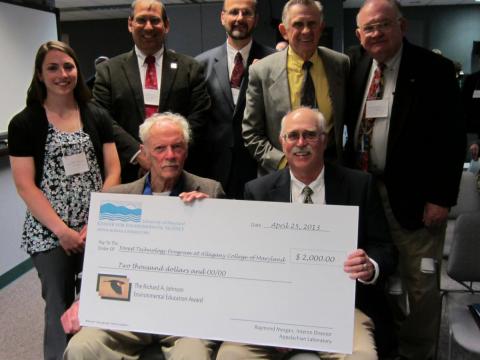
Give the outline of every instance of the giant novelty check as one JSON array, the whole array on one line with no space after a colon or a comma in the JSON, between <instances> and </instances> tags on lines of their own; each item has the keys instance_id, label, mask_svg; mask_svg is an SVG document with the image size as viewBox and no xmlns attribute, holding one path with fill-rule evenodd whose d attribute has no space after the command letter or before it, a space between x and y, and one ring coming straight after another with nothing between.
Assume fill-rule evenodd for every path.
<instances>
[{"instance_id":1,"label":"giant novelty check","mask_svg":"<svg viewBox=\"0 0 480 360\"><path fill-rule=\"evenodd\" d=\"M91 200L81 294L80 319L82 325L114 329L232 341L271 346L352 353L355 284L343 270L343 263L349 253L357 247L358 207L205 199L186 205L178 197L109 194L94 193Z\"/></svg>"}]
</instances>

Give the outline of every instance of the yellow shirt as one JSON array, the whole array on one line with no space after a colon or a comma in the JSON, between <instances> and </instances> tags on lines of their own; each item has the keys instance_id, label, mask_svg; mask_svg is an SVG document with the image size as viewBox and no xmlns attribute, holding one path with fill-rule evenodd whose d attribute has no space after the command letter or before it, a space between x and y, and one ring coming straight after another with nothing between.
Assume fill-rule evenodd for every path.
<instances>
[{"instance_id":1,"label":"yellow shirt","mask_svg":"<svg viewBox=\"0 0 480 360\"><path fill-rule=\"evenodd\" d=\"M329 93L329 86L323 63L317 52L316 51L309 60L313 65L310 69L310 73L312 77L315 89L317 103L320 111L324 115L326 122L326 132L328 133L331 129L333 125L332 118L332 105ZM304 79L302 65L303 67L304 60L300 57L290 47L288 48L287 65L287 70L290 95L290 101L292 110L297 109L300 105L302 83Z\"/></svg>"}]
</instances>

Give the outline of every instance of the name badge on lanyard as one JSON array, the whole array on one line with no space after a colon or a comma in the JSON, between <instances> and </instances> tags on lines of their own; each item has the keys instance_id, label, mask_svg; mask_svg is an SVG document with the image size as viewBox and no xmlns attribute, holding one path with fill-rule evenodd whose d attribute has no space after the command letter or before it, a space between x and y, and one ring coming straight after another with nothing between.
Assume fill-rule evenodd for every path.
<instances>
[{"instance_id":1,"label":"name badge on lanyard","mask_svg":"<svg viewBox=\"0 0 480 360\"><path fill-rule=\"evenodd\" d=\"M147 105L158 106L160 101L160 91L157 89L143 89L144 100L144 104Z\"/></svg>"},{"instance_id":2,"label":"name badge on lanyard","mask_svg":"<svg viewBox=\"0 0 480 360\"><path fill-rule=\"evenodd\" d=\"M89 168L85 153L83 152L77 154L68 156L62 156L62 160L66 175L69 176L83 173L88 172Z\"/></svg>"},{"instance_id":3,"label":"name badge on lanyard","mask_svg":"<svg viewBox=\"0 0 480 360\"><path fill-rule=\"evenodd\" d=\"M381 118L386 117L388 116L389 106L388 99L383 99L381 100L370 100L366 102L366 112L365 114L366 118Z\"/></svg>"}]
</instances>

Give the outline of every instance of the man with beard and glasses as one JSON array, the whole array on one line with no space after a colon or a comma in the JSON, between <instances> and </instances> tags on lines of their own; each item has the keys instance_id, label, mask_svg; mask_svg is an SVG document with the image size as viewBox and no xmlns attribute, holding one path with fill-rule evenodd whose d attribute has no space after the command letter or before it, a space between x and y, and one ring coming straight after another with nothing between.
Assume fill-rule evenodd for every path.
<instances>
[{"instance_id":1,"label":"man with beard and glasses","mask_svg":"<svg viewBox=\"0 0 480 360\"><path fill-rule=\"evenodd\" d=\"M259 164L259 171L261 175L285 167L287 159L282 152L278 136L280 131L280 121L286 113L301 106L306 106L319 109L325 115L328 144L325 156L332 159L342 160L343 133L346 84L349 68L348 57L327 48L318 46L325 24L323 18L323 8L320 2L312 0L289 0L284 6L282 14L282 22L279 26L279 30L289 45L286 51L277 52L250 67L245 110L242 128L246 147Z\"/></svg>"},{"instance_id":2,"label":"man with beard and glasses","mask_svg":"<svg viewBox=\"0 0 480 360\"><path fill-rule=\"evenodd\" d=\"M257 163L248 152L245 147L241 133L241 126L245 105L245 95L248 82L248 68L255 61L273 53L273 49L263 46L252 39L252 33L258 21L258 14L256 10L257 0L225 0L220 18L227 35L227 40L224 44L200 54L196 58L204 67L208 90L212 101L208 134L208 140L210 155L210 165L207 175L212 178L221 182L229 198L243 198L243 187L246 182L256 177L257 173Z\"/></svg>"},{"instance_id":3,"label":"man with beard and glasses","mask_svg":"<svg viewBox=\"0 0 480 360\"><path fill-rule=\"evenodd\" d=\"M187 118L193 132L193 140L186 168L195 173L203 173L203 165L206 159L200 155L202 140L208 119L206 113L211 105L201 67L193 58L166 49L165 40L170 28L170 24L165 7L160 0L134 0L131 5L132 11L128 19L128 28L135 44L133 51L119 55L100 65L97 70L93 93L96 102L109 111L115 121L114 128L114 135L122 166L122 182L134 181L148 170L148 163L140 151L140 140L138 136L138 129L145 119L153 114L168 111L180 114Z\"/></svg>"},{"instance_id":4,"label":"man with beard and glasses","mask_svg":"<svg viewBox=\"0 0 480 360\"><path fill-rule=\"evenodd\" d=\"M316 360L320 359L351 360L377 360L374 336L374 323L366 309L377 308L384 300L383 287L388 276L393 273L397 260L397 254L390 237L387 223L378 192L372 175L325 162L323 154L327 144L327 136L325 132L325 120L322 114L316 110L302 107L287 114L281 121L279 137L283 152L288 161L289 167L248 182L245 186L245 200L302 203L312 203L312 210L314 205L335 205L358 206L359 210L358 231L358 248L346 257L344 264L345 275L357 281L354 329L350 329L354 334L352 354L343 354L305 351L227 342L222 342L216 360L268 359L273 360ZM291 305L302 307L301 303Z\"/></svg>"}]
</instances>

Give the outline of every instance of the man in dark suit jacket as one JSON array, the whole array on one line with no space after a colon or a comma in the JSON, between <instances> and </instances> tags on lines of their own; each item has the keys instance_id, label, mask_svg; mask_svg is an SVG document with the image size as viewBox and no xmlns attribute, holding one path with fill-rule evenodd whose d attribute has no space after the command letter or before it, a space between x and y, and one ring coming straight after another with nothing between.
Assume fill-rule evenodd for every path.
<instances>
[{"instance_id":1,"label":"man in dark suit jacket","mask_svg":"<svg viewBox=\"0 0 480 360\"><path fill-rule=\"evenodd\" d=\"M212 103L207 135L210 159L208 176L221 182L229 198L243 199L243 189L245 182L257 177L257 163L246 149L241 132L241 124L245 107L245 95L248 82L248 68L255 61L273 53L273 49L264 46L252 40L252 33L258 21L258 15L256 11L256 0L225 0L221 16L221 21L227 33L227 42L195 57L204 67L207 84ZM231 81L235 66L235 58L239 52L242 57L242 75L240 82Z\"/></svg>"},{"instance_id":2,"label":"man in dark suit jacket","mask_svg":"<svg viewBox=\"0 0 480 360\"><path fill-rule=\"evenodd\" d=\"M185 118L179 115L168 113L154 115L148 119L140 126L140 136L143 142L142 153L151 164L150 171L142 178L131 183L119 185L108 190L113 193L174 196L178 196L185 202L191 202L208 197L215 198L224 197L224 193L220 183L212 180L191 174L182 169L188 154L189 132L189 126ZM97 328L85 327L80 329L78 314L79 301L62 315L62 324L66 333L75 334L70 341L64 355L65 360L113 359L138 358L145 349L150 348L150 354L162 351L167 359L178 360L210 360L213 342L206 340L163 335L156 335L125 331L106 330ZM150 346L157 343L162 346Z\"/></svg>"},{"instance_id":3,"label":"man in dark suit jacket","mask_svg":"<svg viewBox=\"0 0 480 360\"><path fill-rule=\"evenodd\" d=\"M402 286L391 286L391 293L402 294L392 296L399 338L399 356L411 359L428 359L433 356L439 323L440 307L439 279L447 215L450 207L456 203L465 150L465 138L464 121L459 103L459 92L453 63L448 60L425 49L413 45L403 39L406 23L395 0L367 0L358 12L356 34L363 46L351 52L351 78L349 86L350 96L348 127L349 141L347 148L351 163L362 167L376 176L393 239L399 250L399 268L395 283ZM383 94L372 100L370 92L376 93L378 88L371 83L382 84ZM407 308L405 301L408 295Z\"/></svg>"},{"instance_id":4,"label":"man in dark suit jacket","mask_svg":"<svg viewBox=\"0 0 480 360\"><path fill-rule=\"evenodd\" d=\"M138 163L144 170L148 170L148 165L139 152L140 143L137 130L146 116L146 111L157 112L169 111L181 114L187 118L191 126L193 134L193 145L187 168L193 172L202 172L202 158L196 150L200 148L207 121L206 113L210 106L210 100L206 87L201 66L190 57L176 53L165 48L164 40L169 30L169 22L164 5L158 0L138 0L133 3L132 15L128 18L128 26L136 46L133 50L115 57L98 67L93 93L96 102L109 111L116 122L114 129L115 140L122 164L122 183L138 179ZM158 91L145 90L145 78L148 66L145 62L148 56L154 56Z\"/></svg>"},{"instance_id":5,"label":"man in dark suit jacket","mask_svg":"<svg viewBox=\"0 0 480 360\"><path fill-rule=\"evenodd\" d=\"M285 167L285 161L278 138L281 118L288 112L297 108L301 105L306 105L320 109L326 118L329 143L326 156L340 161L343 153L343 134L346 85L349 66L348 57L325 47L317 47L325 25L322 6L319 1L309 0L298 1L290 0L285 4L279 29L282 35L290 44L286 50L271 55L252 65L249 71L249 82L246 95L246 103L242 129L246 146L259 165L260 174L264 174ZM310 104L302 103L304 85L309 77L312 84L307 92L311 100ZM311 64L308 72L304 67L307 63Z\"/></svg>"},{"instance_id":6,"label":"man in dark suit jacket","mask_svg":"<svg viewBox=\"0 0 480 360\"><path fill-rule=\"evenodd\" d=\"M300 108L286 115L281 122L280 140L284 154L288 161L289 167L249 182L245 185L245 200L285 202L311 202L318 204L359 206L358 241L358 249L348 256L344 264L344 269L352 279L358 279L356 305L358 309L355 314L354 346L353 353L345 359L376 359L375 343L373 339L371 319L366 314L374 319L377 332L382 336L381 318L385 313L378 313L380 308L386 309L382 289L388 276L393 273L396 265L397 255L391 240L381 202L371 175L324 162L323 154L326 147L325 120L322 114L309 108ZM276 348L262 348L237 344L225 343L220 346L217 360L233 358L264 359L277 359ZM307 196L304 192L307 187L309 192Z\"/></svg>"}]
</instances>

